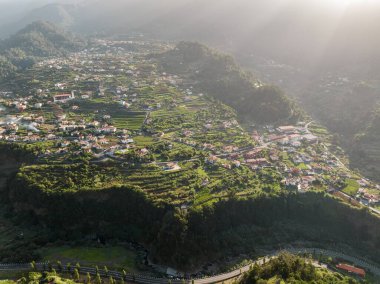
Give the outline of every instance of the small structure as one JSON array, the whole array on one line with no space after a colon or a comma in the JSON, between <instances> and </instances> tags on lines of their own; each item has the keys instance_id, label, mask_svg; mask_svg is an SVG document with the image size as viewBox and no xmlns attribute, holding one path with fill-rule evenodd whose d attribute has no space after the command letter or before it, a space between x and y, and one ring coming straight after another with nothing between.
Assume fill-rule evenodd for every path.
<instances>
[{"instance_id":1,"label":"small structure","mask_svg":"<svg viewBox=\"0 0 380 284\"><path fill-rule=\"evenodd\" d=\"M341 263L337 265L336 264L336 268L347 272L364 278L366 275L366 273L364 269L358 268L347 264L343 264Z\"/></svg>"},{"instance_id":2,"label":"small structure","mask_svg":"<svg viewBox=\"0 0 380 284\"><path fill-rule=\"evenodd\" d=\"M54 103L66 103L66 102L75 98L74 92L72 90L71 94L62 94L54 96Z\"/></svg>"}]
</instances>

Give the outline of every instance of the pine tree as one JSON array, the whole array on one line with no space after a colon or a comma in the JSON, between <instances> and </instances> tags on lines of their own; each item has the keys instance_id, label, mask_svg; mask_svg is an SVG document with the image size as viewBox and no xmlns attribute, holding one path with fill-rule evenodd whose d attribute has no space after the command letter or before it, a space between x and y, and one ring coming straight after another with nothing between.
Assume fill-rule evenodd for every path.
<instances>
[{"instance_id":1,"label":"pine tree","mask_svg":"<svg viewBox=\"0 0 380 284\"><path fill-rule=\"evenodd\" d=\"M87 284L91 283L91 277L90 273L87 272L86 278L86 282Z\"/></svg>"}]
</instances>

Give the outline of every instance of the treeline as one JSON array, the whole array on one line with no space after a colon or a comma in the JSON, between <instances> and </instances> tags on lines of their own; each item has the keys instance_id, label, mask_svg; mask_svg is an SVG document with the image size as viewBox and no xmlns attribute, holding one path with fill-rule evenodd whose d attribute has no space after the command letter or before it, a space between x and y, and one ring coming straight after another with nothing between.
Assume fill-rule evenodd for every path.
<instances>
[{"instance_id":1,"label":"treeline","mask_svg":"<svg viewBox=\"0 0 380 284\"><path fill-rule=\"evenodd\" d=\"M85 42L81 39L76 38L50 23L46 22L38 21L29 25L14 35L0 42L0 77L4 77L9 75L18 70L30 67L42 58L52 56L61 56L85 46Z\"/></svg>"},{"instance_id":2,"label":"treeline","mask_svg":"<svg viewBox=\"0 0 380 284\"><path fill-rule=\"evenodd\" d=\"M240 118L249 122L254 121L260 123L273 123L285 120L295 121L302 115L300 110L295 103L289 100L281 90L274 86L270 85L264 85L259 81L255 79L251 73L243 71L235 62L232 57L218 53L198 43L186 42L181 42L172 50L157 56L164 71L176 74L180 74L194 81L197 89L210 95L232 107L237 111Z\"/></svg>"}]
</instances>

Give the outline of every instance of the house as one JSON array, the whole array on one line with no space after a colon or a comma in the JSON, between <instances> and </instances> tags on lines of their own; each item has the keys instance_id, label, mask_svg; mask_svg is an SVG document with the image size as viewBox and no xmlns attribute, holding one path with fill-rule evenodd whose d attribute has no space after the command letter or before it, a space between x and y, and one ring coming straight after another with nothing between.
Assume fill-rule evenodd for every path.
<instances>
[{"instance_id":1,"label":"house","mask_svg":"<svg viewBox=\"0 0 380 284\"><path fill-rule=\"evenodd\" d=\"M144 156L148 154L149 152L149 150L145 148L139 150L139 154L140 156Z\"/></svg>"},{"instance_id":2,"label":"house","mask_svg":"<svg viewBox=\"0 0 380 284\"><path fill-rule=\"evenodd\" d=\"M212 155L207 158L206 159L206 163L213 164L214 164L218 161L218 157L217 157L213 155Z\"/></svg>"},{"instance_id":3,"label":"house","mask_svg":"<svg viewBox=\"0 0 380 284\"><path fill-rule=\"evenodd\" d=\"M268 159L262 158L258 158L260 159L249 159L245 161L247 164L251 165L266 166L270 164L267 160Z\"/></svg>"},{"instance_id":4,"label":"house","mask_svg":"<svg viewBox=\"0 0 380 284\"><path fill-rule=\"evenodd\" d=\"M341 263L335 266L339 269L345 271L349 273L354 274L363 278L366 276L366 273L364 269L358 268L347 264L343 264Z\"/></svg>"},{"instance_id":5,"label":"house","mask_svg":"<svg viewBox=\"0 0 380 284\"><path fill-rule=\"evenodd\" d=\"M318 141L318 137L312 134L307 134L303 136L303 139L310 143L317 143Z\"/></svg>"},{"instance_id":6,"label":"house","mask_svg":"<svg viewBox=\"0 0 380 284\"><path fill-rule=\"evenodd\" d=\"M73 90L71 93L72 94L65 94L55 95L53 98L55 103L65 103L71 100L75 99L74 92Z\"/></svg>"},{"instance_id":7,"label":"house","mask_svg":"<svg viewBox=\"0 0 380 284\"><path fill-rule=\"evenodd\" d=\"M241 162L237 160L234 160L233 163L234 166L238 168L241 166Z\"/></svg>"},{"instance_id":8,"label":"house","mask_svg":"<svg viewBox=\"0 0 380 284\"><path fill-rule=\"evenodd\" d=\"M264 149L265 148L257 148L255 149L250 151L244 154L244 158L247 159L252 159L257 157L259 153L260 154Z\"/></svg>"},{"instance_id":9,"label":"house","mask_svg":"<svg viewBox=\"0 0 380 284\"><path fill-rule=\"evenodd\" d=\"M115 133L117 130L117 128L113 126L105 126L97 130L98 133L109 134Z\"/></svg>"},{"instance_id":10,"label":"house","mask_svg":"<svg viewBox=\"0 0 380 284\"><path fill-rule=\"evenodd\" d=\"M286 133L288 134L295 133L296 129L296 127L294 126L281 126L277 128L278 131L282 133Z\"/></svg>"}]
</instances>

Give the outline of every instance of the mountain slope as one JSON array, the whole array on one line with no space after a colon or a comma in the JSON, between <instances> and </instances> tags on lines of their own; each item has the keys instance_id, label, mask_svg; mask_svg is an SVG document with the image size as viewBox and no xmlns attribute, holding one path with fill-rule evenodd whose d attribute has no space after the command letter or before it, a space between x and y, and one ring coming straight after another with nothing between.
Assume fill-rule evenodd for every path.
<instances>
[{"instance_id":1,"label":"mountain slope","mask_svg":"<svg viewBox=\"0 0 380 284\"><path fill-rule=\"evenodd\" d=\"M28 68L41 58L51 56L61 56L67 54L68 52L77 50L85 46L85 42L69 34L52 24L47 22L38 21L31 24L26 27L7 39L0 42L0 77L5 76L20 68Z\"/></svg>"},{"instance_id":2,"label":"mountain slope","mask_svg":"<svg viewBox=\"0 0 380 284\"><path fill-rule=\"evenodd\" d=\"M352 158L353 166L360 169L363 173L375 180L379 180L380 174L380 108L373 114L372 119L365 130L360 134L356 136L356 140L352 148Z\"/></svg>"},{"instance_id":3,"label":"mountain slope","mask_svg":"<svg viewBox=\"0 0 380 284\"><path fill-rule=\"evenodd\" d=\"M76 49L83 46L83 42L77 39L51 23L41 21L37 21L27 26L14 35L2 42L2 50L21 49L27 56L35 56L39 57L61 55L68 51Z\"/></svg>"},{"instance_id":4,"label":"mountain slope","mask_svg":"<svg viewBox=\"0 0 380 284\"><path fill-rule=\"evenodd\" d=\"M252 74L244 71L237 65L231 57L221 54L202 45L197 43L185 42L180 42L176 48L166 53L159 56L162 68L167 72L176 74L180 74L193 82L197 90L204 92L229 105L237 111L241 119L247 122L268 123L275 123L280 121L297 120L301 114L298 108L276 87L269 85L264 85L259 81L254 78Z\"/></svg>"},{"instance_id":5,"label":"mountain slope","mask_svg":"<svg viewBox=\"0 0 380 284\"><path fill-rule=\"evenodd\" d=\"M9 36L24 28L26 26L34 22L39 21L48 21L63 28L67 29L71 27L74 23L75 19L75 6L66 4L59 4L53 3L45 5L47 3L35 3L34 9L28 10L28 8L20 5L16 6L19 10L18 15L11 11L12 17L0 19L0 38L3 37L4 38ZM9 9L9 7L5 6L4 9ZM1 3L0 4L0 8L2 8Z\"/></svg>"}]
</instances>

